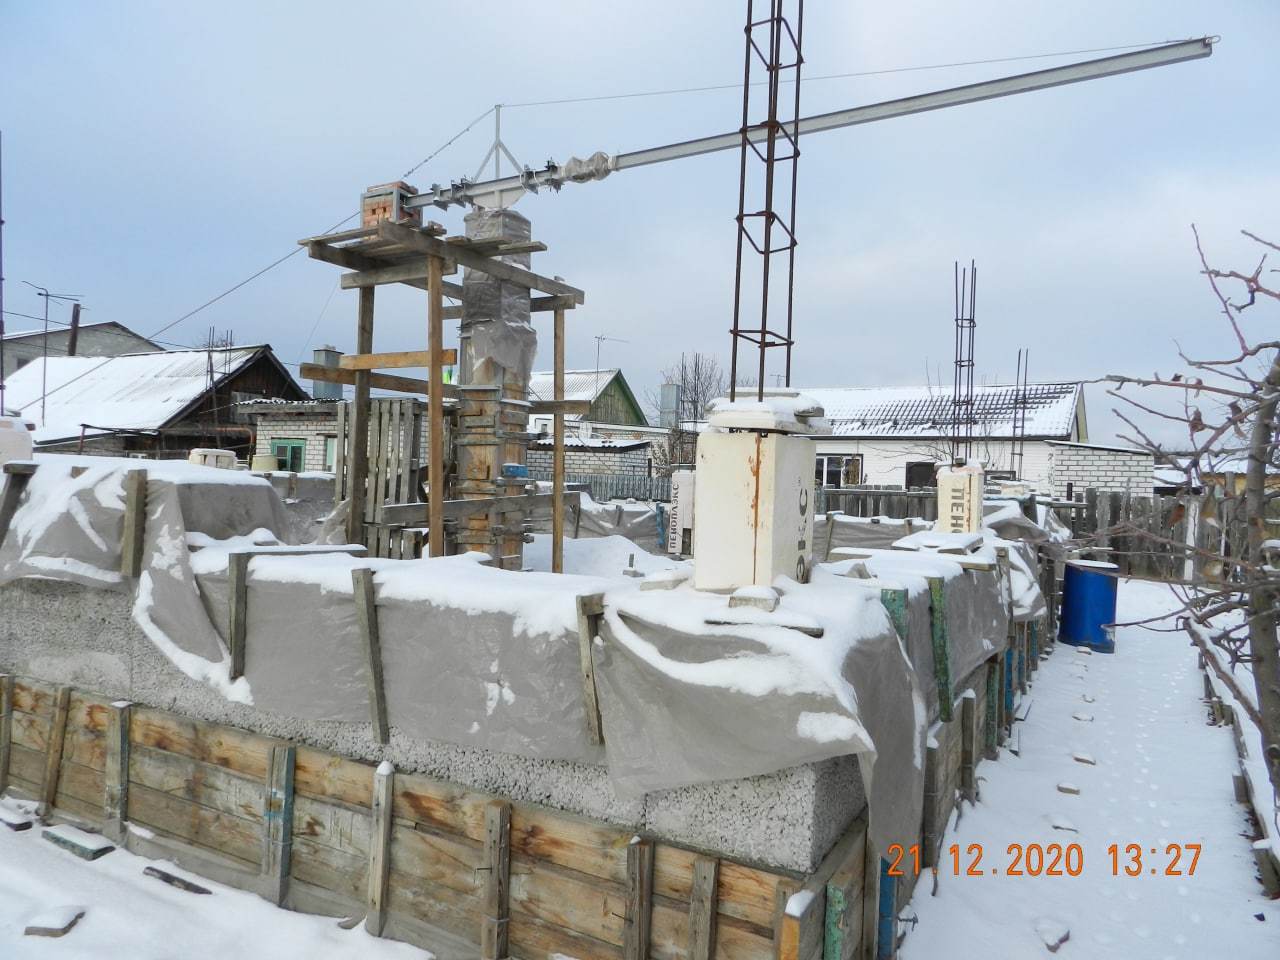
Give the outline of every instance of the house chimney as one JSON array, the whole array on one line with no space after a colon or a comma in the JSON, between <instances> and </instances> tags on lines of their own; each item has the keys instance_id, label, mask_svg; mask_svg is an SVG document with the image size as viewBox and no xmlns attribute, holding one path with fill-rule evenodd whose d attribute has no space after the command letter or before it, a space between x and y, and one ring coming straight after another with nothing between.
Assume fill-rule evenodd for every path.
<instances>
[{"instance_id":1,"label":"house chimney","mask_svg":"<svg viewBox=\"0 0 1280 960\"><path fill-rule=\"evenodd\" d=\"M335 382L312 380L312 395L315 400L342 400L342 384ZM339 365L339 358L344 354L331 345L324 345L313 351L313 362L317 365L336 369Z\"/></svg>"}]
</instances>

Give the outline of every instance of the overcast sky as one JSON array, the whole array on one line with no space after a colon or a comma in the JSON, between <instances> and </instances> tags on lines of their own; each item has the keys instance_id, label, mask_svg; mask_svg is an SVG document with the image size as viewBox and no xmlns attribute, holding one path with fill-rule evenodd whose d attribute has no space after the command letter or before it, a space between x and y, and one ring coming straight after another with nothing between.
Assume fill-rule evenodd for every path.
<instances>
[{"instance_id":1,"label":"overcast sky","mask_svg":"<svg viewBox=\"0 0 1280 960\"><path fill-rule=\"evenodd\" d=\"M1273 2L882 3L809 1L803 42L809 76L1087 49L1213 34L1223 37L1208 60L813 136L803 142L799 190L795 384L833 386L950 381L953 259L979 262L977 376L988 381L1012 379L1018 347L1030 348L1032 379L1078 379L1175 367L1175 342L1203 354L1227 343L1198 264L1189 225L1197 222L1213 261L1251 268L1255 256L1238 229L1280 238L1280 127L1273 120L1280 5ZM492 105L740 82L743 3L345 3L0 3L0 125L3 141L5 310L39 315L42 304L22 279L83 296L90 320L114 319L149 335L354 211L365 186L397 178ZM712 352L727 365L737 189L737 154L725 153L619 173L605 181L523 199L518 206L550 249L533 260L538 272L561 275L587 292L587 305L569 315L568 364L590 369L602 334L602 366L620 366L641 396L683 351ZM524 164L646 147L737 128L741 93L735 90L503 110L503 138ZM356 294L336 289L337 270L299 255L160 337L191 344L215 327L244 343L268 341L293 364L322 342L353 348ZM804 115L1050 66L1099 54L812 82L802 87ZM425 297L407 288L379 294L376 349L419 349L425 342ZM410 178L422 186L473 175L493 135L488 118ZM1096 392L1089 400L1093 440L1111 438L1110 401ZM430 215L461 231L458 209ZM31 324L10 314L8 330Z\"/></svg>"}]
</instances>

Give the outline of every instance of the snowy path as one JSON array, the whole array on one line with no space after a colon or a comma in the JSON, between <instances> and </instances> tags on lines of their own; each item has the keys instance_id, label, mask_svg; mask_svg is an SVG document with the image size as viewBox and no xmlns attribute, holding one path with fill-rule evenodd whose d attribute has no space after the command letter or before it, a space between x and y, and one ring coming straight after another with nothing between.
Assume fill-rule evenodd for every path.
<instances>
[{"instance_id":1,"label":"snowy path","mask_svg":"<svg viewBox=\"0 0 1280 960\"><path fill-rule=\"evenodd\" d=\"M1049 955L1036 928L1066 927L1071 935L1056 955L1092 960L1230 956L1231 960L1280 957L1280 903L1266 900L1255 877L1243 807L1233 800L1231 775L1237 768L1230 731L1208 726L1196 653L1183 635L1133 627L1120 629L1115 656L1085 655L1061 644L1044 664L1030 693L1031 711L1021 727L1021 757L1003 751L999 762L979 766L981 801L965 810L943 841L937 896L930 896L932 878L922 876L911 905L920 922L906 938L900 955L907 960L963 955L995 960ZM1008 876L1009 844L1065 844L1079 843L1084 861L1078 876ZM1119 620L1142 619L1169 606L1169 594L1156 584L1121 583ZM1164 876L1167 844L1201 843L1202 851L1193 876ZM1108 845L1119 844L1121 872L1128 861L1123 847L1140 844L1143 860L1139 876L1113 875ZM979 876L954 875L950 845L958 843L962 873L969 865L969 844L984 847ZM1075 827L1078 833L1053 828L1055 817ZM1079 796L1058 791L1063 783L1079 787ZM1089 754L1092 765L1073 760L1073 752ZM1190 852L1179 863L1185 874Z\"/></svg>"},{"instance_id":2,"label":"snowy path","mask_svg":"<svg viewBox=\"0 0 1280 960\"><path fill-rule=\"evenodd\" d=\"M361 927L344 932L333 919L299 914L275 908L257 896L220 885L165 864L157 865L212 890L212 896L184 892L142 874L152 862L119 849L88 863L42 839L39 825L19 833L0 827L0 959L17 960L32 958L102 958L106 960L155 960L177 957L199 960L262 957L320 960L424 960L431 955L401 943L369 937ZM87 913L65 937L52 939L23 936L24 927L35 918L63 906L87 907Z\"/></svg>"}]
</instances>

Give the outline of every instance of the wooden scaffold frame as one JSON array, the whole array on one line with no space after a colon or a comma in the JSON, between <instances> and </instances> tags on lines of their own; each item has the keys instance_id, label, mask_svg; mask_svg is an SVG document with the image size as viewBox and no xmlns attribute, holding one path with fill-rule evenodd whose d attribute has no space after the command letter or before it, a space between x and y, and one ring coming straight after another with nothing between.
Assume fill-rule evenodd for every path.
<instances>
[{"instance_id":1,"label":"wooden scaffold frame","mask_svg":"<svg viewBox=\"0 0 1280 960\"><path fill-rule=\"evenodd\" d=\"M497 257L544 251L546 246L538 241L476 240L460 236L446 237L444 228L435 222L419 227L387 219L361 228L300 240L311 258L348 269L340 278L341 288L359 290L356 352L343 357L338 368L305 363L299 373L305 378L354 386L349 453L345 464L349 505L347 537L351 543L364 542L365 502L369 469L368 451L372 388L427 396L428 462L426 517L429 557L445 555L445 520L483 513L498 516L543 506L548 498L530 495L447 501L444 472L444 400L458 401L459 388L443 382L443 366L458 362L457 351L443 348L443 322L462 318L462 306L445 306L444 297L462 300L463 286L444 278L456 273L459 265L544 295L530 297L531 312L553 312L554 392L552 401L530 401L529 414L553 414L552 571L562 573L565 495L564 415L586 413L586 403L564 399L564 314L585 301L585 292L558 279L545 277ZM427 350L391 353L373 353L374 295L377 286L398 283L427 291ZM386 522L414 522L420 513L415 504L392 504L381 513ZM378 372L409 367L427 367L427 380Z\"/></svg>"}]
</instances>

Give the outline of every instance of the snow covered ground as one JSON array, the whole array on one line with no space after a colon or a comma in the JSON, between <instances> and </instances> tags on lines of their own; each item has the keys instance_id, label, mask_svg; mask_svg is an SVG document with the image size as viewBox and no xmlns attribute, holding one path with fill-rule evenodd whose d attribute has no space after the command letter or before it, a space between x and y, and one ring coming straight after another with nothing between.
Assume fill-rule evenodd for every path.
<instances>
[{"instance_id":1,"label":"snow covered ground","mask_svg":"<svg viewBox=\"0 0 1280 960\"><path fill-rule=\"evenodd\" d=\"M22 833L0 827L0 957L10 960L33 958L101 958L105 960L152 960L179 956L193 960L264 957L304 960L423 960L431 955L405 944L371 937L359 926L346 932L335 919L303 915L279 909L254 895L226 887L160 862L160 868L212 890L211 896L187 893L142 873L152 862L119 849L89 863L43 839L38 823ZM64 906L85 910L85 915L63 938L25 937L25 927L58 914Z\"/></svg>"},{"instance_id":2,"label":"snow covered ground","mask_svg":"<svg viewBox=\"0 0 1280 960\"><path fill-rule=\"evenodd\" d=\"M1197 657L1186 636L1134 626L1118 630L1116 655L1086 655L1062 644L1042 666L1029 696L1031 712L1014 726L1021 738L1021 756L1003 751L999 762L979 766L981 796L977 806L966 805L944 838L936 895L931 877L922 877L909 910L919 918L900 951L904 960L964 955L990 959L1047 956L1043 936L1069 931L1057 955L1092 960L1228 956L1235 960L1280 957L1280 904L1266 899L1256 878L1243 807L1234 800L1231 776L1238 769L1230 730L1208 725ZM1010 876L1009 844L1079 844L1083 857L1079 876ZM1172 606L1167 587L1127 580L1120 587L1120 621L1143 619ZM962 874L971 863L970 844L983 845L979 876L954 875L951 844L958 844ZM1179 876L1165 876L1168 844L1184 844ZM1127 844L1139 845L1143 863L1136 877L1124 875ZM1186 875L1191 855L1185 844L1202 845L1194 875ZM1119 844L1119 875L1113 875L1110 844ZM1091 765L1072 758L1076 752L1095 761ZM1078 796L1059 789L1077 787Z\"/></svg>"}]
</instances>

